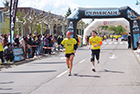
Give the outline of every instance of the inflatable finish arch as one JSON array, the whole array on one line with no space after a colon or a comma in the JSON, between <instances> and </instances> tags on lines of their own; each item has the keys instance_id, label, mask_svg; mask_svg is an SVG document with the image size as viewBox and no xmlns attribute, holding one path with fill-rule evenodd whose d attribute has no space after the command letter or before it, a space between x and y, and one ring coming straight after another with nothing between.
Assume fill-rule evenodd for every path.
<instances>
[{"instance_id":1,"label":"inflatable finish arch","mask_svg":"<svg viewBox=\"0 0 140 94\"><path fill-rule=\"evenodd\" d=\"M67 19L67 29L72 32L72 37L76 38L75 37L77 32L77 22L83 18L124 18L128 21L130 25L130 29L132 38L132 45L133 49L136 49L136 42L138 42L140 31L140 20L136 19L137 15L138 16L140 15L137 13L129 7L127 6L123 7L117 8L77 8Z\"/></svg>"},{"instance_id":2,"label":"inflatable finish arch","mask_svg":"<svg viewBox=\"0 0 140 94\"><path fill-rule=\"evenodd\" d=\"M85 37L90 34L92 30L95 30L98 26L102 26L106 25L104 26L115 25L121 25L129 32L130 32L130 28L129 23L126 19L122 18L113 18L109 19L96 19L89 25L84 29L84 32L83 39L84 37L83 41L84 45L86 41L85 42Z\"/></svg>"}]
</instances>

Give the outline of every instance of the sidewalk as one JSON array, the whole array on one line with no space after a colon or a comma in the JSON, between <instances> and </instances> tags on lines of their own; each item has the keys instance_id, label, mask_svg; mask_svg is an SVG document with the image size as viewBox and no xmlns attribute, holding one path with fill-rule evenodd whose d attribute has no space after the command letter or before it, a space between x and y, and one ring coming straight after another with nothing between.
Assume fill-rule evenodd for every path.
<instances>
[{"instance_id":1,"label":"sidewalk","mask_svg":"<svg viewBox=\"0 0 140 94\"><path fill-rule=\"evenodd\" d=\"M140 64L140 49L138 49L133 51L136 57Z\"/></svg>"},{"instance_id":2,"label":"sidewalk","mask_svg":"<svg viewBox=\"0 0 140 94\"><path fill-rule=\"evenodd\" d=\"M43 59L45 57L50 57L50 56L59 54L59 53L63 51L56 51L54 55L53 52L51 55L47 54L49 55L44 55L36 57L29 59L17 62L16 62L12 64L11 63L1 64L0 69L0 70L14 67L15 66L16 66L27 63L40 59Z\"/></svg>"}]
</instances>

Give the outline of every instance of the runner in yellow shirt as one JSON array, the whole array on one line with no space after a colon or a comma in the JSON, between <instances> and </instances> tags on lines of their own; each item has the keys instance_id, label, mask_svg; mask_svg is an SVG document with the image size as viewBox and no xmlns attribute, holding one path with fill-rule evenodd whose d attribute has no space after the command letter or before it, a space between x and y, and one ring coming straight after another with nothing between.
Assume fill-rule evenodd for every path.
<instances>
[{"instance_id":1,"label":"runner in yellow shirt","mask_svg":"<svg viewBox=\"0 0 140 94\"><path fill-rule=\"evenodd\" d=\"M101 37L100 39L97 35L97 32L96 31L92 31L92 35L94 36L90 37L89 42L89 50L90 48L92 53L91 56L91 61L93 65L92 71L96 72L95 71L95 66L94 62L95 62L94 56L96 56L97 62L99 63L100 47L102 44L102 42ZM91 46L92 46L92 47L91 48Z\"/></svg>"},{"instance_id":2,"label":"runner in yellow shirt","mask_svg":"<svg viewBox=\"0 0 140 94\"><path fill-rule=\"evenodd\" d=\"M105 42L107 38L107 37L105 34L104 36Z\"/></svg>"},{"instance_id":3,"label":"runner in yellow shirt","mask_svg":"<svg viewBox=\"0 0 140 94\"><path fill-rule=\"evenodd\" d=\"M73 64L73 59L76 52L77 46L77 41L73 38L71 38L71 33L69 30L67 33L67 38L64 39L61 43L61 44L65 46L65 51L64 49L65 52L66 62L69 69L69 73L68 76L71 76L71 72Z\"/></svg>"},{"instance_id":4,"label":"runner in yellow shirt","mask_svg":"<svg viewBox=\"0 0 140 94\"><path fill-rule=\"evenodd\" d=\"M116 35L116 41L118 41L118 35Z\"/></svg>"},{"instance_id":5,"label":"runner in yellow shirt","mask_svg":"<svg viewBox=\"0 0 140 94\"><path fill-rule=\"evenodd\" d=\"M111 39L112 42L113 40L113 35L110 35Z\"/></svg>"}]
</instances>

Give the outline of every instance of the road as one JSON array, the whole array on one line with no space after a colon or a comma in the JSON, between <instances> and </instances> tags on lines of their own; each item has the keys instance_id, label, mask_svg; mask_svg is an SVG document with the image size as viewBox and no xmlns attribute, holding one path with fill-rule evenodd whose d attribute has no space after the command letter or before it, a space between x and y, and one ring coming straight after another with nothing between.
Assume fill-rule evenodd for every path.
<instances>
[{"instance_id":1,"label":"road","mask_svg":"<svg viewBox=\"0 0 140 94\"><path fill-rule=\"evenodd\" d=\"M132 50L128 50L127 47L127 42L120 42L122 41L116 42L117 41L112 42L109 40L103 42L103 44L101 48L101 52L100 63L95 66L97 72L93 72L91 71L92 65L90 61L90 51L87 46L79 48L76 53L74 60L74 66L72 72L72 76L67 76L68 72L67 66L66 66L64 54L63 52L57 55L56 55L24 64L0 71L0 94L140 94L140 64L134 54Z\"/></svg>"}]
</instances>

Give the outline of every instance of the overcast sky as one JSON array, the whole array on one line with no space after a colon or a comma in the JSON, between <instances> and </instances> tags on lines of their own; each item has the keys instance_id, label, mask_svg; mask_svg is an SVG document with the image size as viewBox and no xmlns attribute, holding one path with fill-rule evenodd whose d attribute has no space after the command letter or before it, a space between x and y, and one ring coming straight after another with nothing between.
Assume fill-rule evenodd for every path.
<instances>
[{"instance_id":1,"label":"overcast sky","mask_svg":"<svg viewBox=\"0 0 140 94\"><path fill-rule=\"evenodd\" d=\"M140 14L140 6L134 5L136 4L136 0L19 0L18 7L32 7L38 9L47 11L51 11L53 13L61 15L65 15L67 10L68 10L69 6L72 10L72 12L75 8L80 7L94 7L98 8L103 7L114 7L129 6ZM0 0L0 6L3 6L2 2L5 0Z\"/></svg>"}]
</instances>

